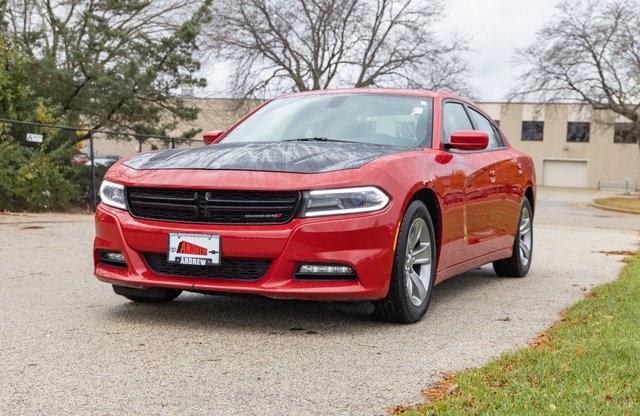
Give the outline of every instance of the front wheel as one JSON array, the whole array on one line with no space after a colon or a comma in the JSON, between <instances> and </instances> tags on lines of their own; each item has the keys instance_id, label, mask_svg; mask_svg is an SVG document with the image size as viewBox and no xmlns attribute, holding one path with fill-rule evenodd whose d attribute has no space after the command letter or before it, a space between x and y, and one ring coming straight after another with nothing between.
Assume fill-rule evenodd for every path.
<instances>
[{"instance_id":1,"label":"front wheel","mask_svg":"<svg viewBox=\"0 0 640 416\"><path fill-rule=\"evenodd\" d=\"M414 201L409 206L400 225L389 291L386 298L375 303L375 316L379 319L386 321L405 323L411 323L419 321L424 315L429 307L435 278L436 245L434 228L431 216L426 206L420 201Z\"/></svg>"},{"instance_id":2,"label":"front wheel","mask_svg":"<svg viewBox=\"0 0 640 416\"><path fill-rule=\"evenodd\" d=\"M527 198L525 198L522 205L519 223L515 238L512 257L497 261L493 263L494 270L498 276L505 277L523 277L527 275L531 265L533 249L533 218L531 206Z\"/></svg>"}]
</instances>

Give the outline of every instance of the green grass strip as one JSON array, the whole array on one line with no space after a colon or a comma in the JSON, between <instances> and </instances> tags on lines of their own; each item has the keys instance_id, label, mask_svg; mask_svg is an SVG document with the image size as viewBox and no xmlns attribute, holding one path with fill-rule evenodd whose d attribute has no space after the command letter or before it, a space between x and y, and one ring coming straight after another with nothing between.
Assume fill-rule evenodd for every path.
<instances>
[{"instance_id":1,"label":"green grass strip","mask_svg":"<svg viewBox=\"0 0 640 416\"><path fill-rule=\"evenodd\" d=\"M450 390L444 396L399 414L403 416L426 415L640 415L640 254L635 254L616 281L595 288L587 297L568 309L561 320L539 338L536 346L523 348L506 354L482 367L454 374L441 391Z\"/></svg>"},{"instance_id":2,"label":"green grass strip","mask_svg":"<svg viewBox=\"0 0 640 416\"><path fill-rule=\"evenodd\" d=\"M640 214L640 198L634 197L612 197L608 198L597 199L593 201L597 206L606 207L616 209L623 210Z\"/></svg>"}]
</instances>

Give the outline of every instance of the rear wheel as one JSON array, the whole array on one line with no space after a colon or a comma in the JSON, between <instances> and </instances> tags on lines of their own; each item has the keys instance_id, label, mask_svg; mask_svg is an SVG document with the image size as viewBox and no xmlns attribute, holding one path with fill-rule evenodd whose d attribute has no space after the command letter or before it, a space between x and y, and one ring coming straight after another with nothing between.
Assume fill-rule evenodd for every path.
<instances>
[{"instance_id":1,"label":"rear wheel","mask_svg":"<svg viewBox=\"0 0 640 416\"><path fill-rule=\"evenodd\" d=\"M522 205L519 223L513 248L513 253L511 257L506 259L500 260L493 263L494 270L498 276L505 277L522 277L526 276L530 268L532 258L533 246L533 217L530 203L526 197Z\"/></svg>"},{"instance_id":2,"label":"rear wheel","mask_svg":"<svg viewBox=\"0 0 640 416\"><path fill-rule=\"evenodd\" d=\"M121 286L113 285L113 289L115 293L137 303L165 303L170 302L177 298L181 294L182 290L163 288L156 288L140 289Z\"/></svg>"},{"instance_id":3,"label":"rear wheel","mask_svg":"<svg viewBox=\"0 0 640 416\"><path fill-rule=\"evenodd\" d=\"M375 303L375 316L379 319L386 321L405 323L411 323L419 321L424 315L429 307L434 283L435 273L436 244L433 223L429 211L421 201L414 201L409 206L402 221L399 231L389 291L386 298Z\"/></svg>"}]
</instances>

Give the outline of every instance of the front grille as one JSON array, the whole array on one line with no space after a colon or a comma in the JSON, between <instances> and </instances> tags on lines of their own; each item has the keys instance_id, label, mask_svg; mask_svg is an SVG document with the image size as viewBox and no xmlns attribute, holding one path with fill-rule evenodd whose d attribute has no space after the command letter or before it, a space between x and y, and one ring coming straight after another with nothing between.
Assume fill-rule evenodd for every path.
<instances>
[{"instance_id":1,"label":"front grille","mask_svg":"<svg viewBox=\"0 0 640 416\"><path fill-rule=\"evenodd\" d=\"M214 279L251 280L257 280L264 276L271 264L271 260L253 259L228 258L222 259L220 266L194 266L168 263L166 254L148 253L144 253L144 258L147 264L152 271L158 274L173 276Z\"/></svg>"},{"instance_id":2,"label":"front grille","mask_svg":"<svg viewBox=\"0 0 640 416\"><path fill-rule=\"evenodd\" d=\"M139 218L177 222L209 223L216 224L278 224L285 223L291 220L295 214L301 198L299 192L243 191L208 190L155 189L149 188L127 188L128 207L132 215Z\"/></svg>"}]
</instances>

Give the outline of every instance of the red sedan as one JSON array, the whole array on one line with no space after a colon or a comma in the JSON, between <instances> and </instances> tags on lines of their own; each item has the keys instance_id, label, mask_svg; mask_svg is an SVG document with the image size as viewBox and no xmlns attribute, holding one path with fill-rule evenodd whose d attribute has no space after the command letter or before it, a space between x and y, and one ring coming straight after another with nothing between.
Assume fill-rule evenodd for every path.
<instances>
[{"instance_id":1,"label":"red sedan","mask_svg":"<svg viewBox=\"0 0 640 416\"><path fill-rule=\"evenodd\" d=\"M427 311L435 283L490 262L499 276L525 277L532 261L532 223L535 199L535 173L531 158L512 148L496 124L472 102L448 93L406 90L354 89L295 94L270 100L223 132L205 133L206 147L149 152L118 161L108 171L100 191L102 201L96 212L96 234L94 246L95 276L112 285L116 293L137 302L166 302L175 299L181 291L260 294L269 297L332 301L374 301L376 314L381 319L405 323L418 321Z\"/></svg>"}]
</instances>

